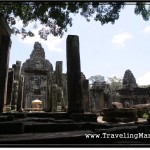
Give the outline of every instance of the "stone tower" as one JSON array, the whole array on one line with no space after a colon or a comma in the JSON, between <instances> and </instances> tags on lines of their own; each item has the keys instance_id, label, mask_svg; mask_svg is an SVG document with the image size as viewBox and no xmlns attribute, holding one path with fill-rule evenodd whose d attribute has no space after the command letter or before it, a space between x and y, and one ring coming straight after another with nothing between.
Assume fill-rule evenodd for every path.
<instances>
[{"instance_id":1,"label":"stone tower","mask_svg":"<svg viewBox=\"0 0 150 150\"><path fill-rule=\"evenodd\" d=\"M51 104L50 91L51 77L53 70L52 64L48 61L50 60L45 59L45 54L44 50L39 42L35 42L33 51L32 52L30 56L30 59L27 59L26 62L23 63L22 68L22 73L24 76L24 87L23 104L23 108L31 108L32 106L32 101L36 99L38 99L42 101L42 108L45 110L50 110Z\"/></svg>"},{"instance_id":2,"label":"stone tower","mask_svg":"<svg viewBox=\"0 0 150 150\"><path fill-rule=\"evenodd\" d=\"M132 72L128 69L127 71L126 69L123 79L123 88L127 88L131 89L139 86L137 85L136 80Z\"/></svg>"}]
</instances>

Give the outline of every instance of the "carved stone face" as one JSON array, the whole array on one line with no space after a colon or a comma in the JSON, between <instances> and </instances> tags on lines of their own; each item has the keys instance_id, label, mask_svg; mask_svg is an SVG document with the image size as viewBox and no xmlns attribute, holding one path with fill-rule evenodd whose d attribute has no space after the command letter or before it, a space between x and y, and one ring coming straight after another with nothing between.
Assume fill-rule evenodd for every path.
<instances>
[{"instance_id":1,"label":"carved stone face","mask_svg":"<svg viewBox=\"0 0 150 150\"><path fill-rule=\"evenodd\" d=\"M34 46L35 47L33 48L37 50L38 48L38 50L41 49L41 44L39 42L35 42Z\"/></svg>"},{"instance_id":2,"label":"carved stone face","mask_svg":"<svg viewBox=\"0 0 150 150\"><path fill-rule=\"evenodd\" d=\"M43 68L43 63L40 61L35 61L35 65L37 69L39 69Z\"/></svg>"}]
</instances>

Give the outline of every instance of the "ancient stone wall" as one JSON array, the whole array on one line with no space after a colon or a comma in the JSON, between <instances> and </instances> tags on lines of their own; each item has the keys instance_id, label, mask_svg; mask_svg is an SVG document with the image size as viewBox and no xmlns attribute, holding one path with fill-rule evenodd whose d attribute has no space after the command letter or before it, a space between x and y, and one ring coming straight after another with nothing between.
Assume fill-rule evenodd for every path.
<instances>
[{"instance_id":1,"label":"ancient stone wall","mask_svg":"<svg viewBox=\"0 0 150 150\"><path fill-rule=\"evenodd\" d=\"M42 101L42 106L44 110L50 110L50 101L49 103L51 91L50 90L50 81L52 81L47 79L50 78L51 78L51 73L52 75L53 69L52 64L47 60L45 58L45 54L44 50L39 42L35 42L33 51L32 52L30 56L30 59L27 59L25 63L23 63L22 69L22 73L24 77L24 90L23 103L23 107L26 108L31 108L32 106L32 101L36 99L38 99ZM47 105L48 103L48 107Z\"/></svg>"}]
</instances>

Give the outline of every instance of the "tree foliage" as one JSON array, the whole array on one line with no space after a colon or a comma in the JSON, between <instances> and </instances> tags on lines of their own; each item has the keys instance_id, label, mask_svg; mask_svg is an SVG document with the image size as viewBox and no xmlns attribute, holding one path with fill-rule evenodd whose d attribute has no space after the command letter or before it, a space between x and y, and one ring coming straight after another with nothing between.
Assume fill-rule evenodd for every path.
<instances>
[{"instance_id":1,"label":"tree foliage","mask_svg":"<svg viewBox=\"0 0 150 150\"><path fill-rule=\"evenodd\" d=\"M112 77L109 77L108 80L109 85L112 92L112 94L116 94L118 92L116 91L122 88L122 79L121 78L117 78L116 76Z\"/></svg>"},{"instance_id":2,"label":"tree foliage","mask_svg":"<svg viewBox=\"0 0 150 150\"><path fill-rule=\"evenodd\" d=\"M26 29L26 28L30 23L38 21L42 24L48 28L42 28L39 32L40 37L46 40L48 35L51 34L55 36L59 36L62 37L65 31L66 33L67 31L68 26L72 27L72 19L71 14L76 14L80 13L82 15L81 16L85 17L88 22L92 19L96 21L98 21L103 25L107 23L112 23L113 25L118 18L119 20L119 15L121 10L123 9L125 5L128 5L124 2L96 2L98 1L92 2L55 2L57 1L49 2L43 2L45 1L39 2L20 2L0 2L0 15L4 16L7 20L11 28L13 34L22 34L23 39L27 36L34 36L34 35L31 31ZM144 20L149 20L150 11L150 7L147 7L146 2L136 2L135 9L135 14L139 15L143 15L142 16ZM17 17L19 17L23 22L23 26L20 30L14 26L17 24Z\"/></svg>"},{"instance_id":3,"label":"tree foliage","mask_svg":"<svg viewBox=\"0 0 150 150\"><path fill-rule=\"evenodd\" d=\"M105 80L104 76L98 75L94 75L96 76L92 76L88 79L91 83L92 84L97 83L101 84L101 83L105 82Z\"/></svg>"}]
</instances>

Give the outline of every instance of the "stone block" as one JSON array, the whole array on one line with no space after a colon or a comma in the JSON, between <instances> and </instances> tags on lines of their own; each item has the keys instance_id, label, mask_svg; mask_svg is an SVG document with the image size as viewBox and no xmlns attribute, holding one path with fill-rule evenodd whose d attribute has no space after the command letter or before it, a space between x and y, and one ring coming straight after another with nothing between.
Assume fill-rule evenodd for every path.
<instances>
[{"instance_id":1,"label":"stone block","mask_svg":"<svg viewBox=\"0 0 150 150\"><path fill-rule=\"evenodd\" d=\"M138 119L134 117L103 117L103 121L112 122L129 122L138 121Z\"/></svg>"},{"instance_id":2,"label":"stone block","mask_svg":"<svg viewBox=\"0 0 150 150\"><path fill-rule=\"evenodd\" d=\"M124 108L123 107L122 103L116 102L112 102L112 104L113 108L118 109Z\"/></svg>"},{"instance_id":3,"label":"stone block","mask_svg":"<svg viewBox=\"0 0 150 150\"><path fill-rule=\"evenodd\" d=\"M22 122L2 122L4 123L0 123L0 134L20 134L24 133L24 126Z\"/></svg>"},{"instance_id":4,"label":"stone block","mask_svg":"<svg viewBox=\"0 0 150 150\"><path fill-rule=\"evenodd\" d=\"M103 109L103 119L102 119L103 121L112 122L128 122L137 121L137 110L135 109L126 108L118 109L105 109L107 108Z\"/></svg>"}]
</instances>

